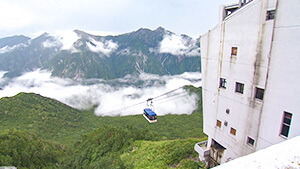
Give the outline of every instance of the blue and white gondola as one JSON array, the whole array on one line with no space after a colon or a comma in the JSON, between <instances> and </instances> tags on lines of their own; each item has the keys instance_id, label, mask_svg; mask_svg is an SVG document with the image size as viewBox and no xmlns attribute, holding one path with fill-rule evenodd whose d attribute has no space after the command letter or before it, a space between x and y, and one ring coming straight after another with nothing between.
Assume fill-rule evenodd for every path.
<instances>
[{"instance_id":1,"label":"blue and white gondola","mask_svg":"<svg viewBox=\"0 0 300 169\"><path fill-rule=\"evenodd\" d=\"M157 117L156 113L149 108L145 108L147 109L144 109L143 115L147 120L149 123L153 123L157 122Z\"/></svg>"}]
</instances>

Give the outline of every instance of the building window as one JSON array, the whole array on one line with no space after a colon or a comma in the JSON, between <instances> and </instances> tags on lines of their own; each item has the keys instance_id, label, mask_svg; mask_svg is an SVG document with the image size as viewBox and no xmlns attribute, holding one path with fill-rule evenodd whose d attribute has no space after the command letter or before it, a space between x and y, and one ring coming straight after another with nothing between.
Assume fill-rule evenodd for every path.
<instances>
[{"instance_id":1,"label":"building window","mask_svg":"<svg viewBox=\"0 0 300 169\"><path fill-rule=\"evenodd\" d=\"M244 84L237 82L236 81L236 85L235 92L243 94L244 88Z\"/></svg>"},{"instance_id":2,"label":"building window","mask_svg":"<svg viewBox=\"0 0 300 169\"><path fill-rule=\"evenodd\" d=\"M284 112L284 115L282 123L281 131L281 135L285 137L288 137L290 127L292 116L292 114L287 112Z\"/></svg>"},{"instance_id":3,"label":"building window","mask_svg":"<svg viewBox=\"0 0 300 169\"><path fill-rule=\"evenodd\" d=\"M223 88L226 89L226 84L227 82L225 78L220 78L220 81L219 88Z\"/></svg>"},{"instance_id":4,"label":"building window","mask_svg":"<svg viewBox=\"0 0 300 169\"><path fill-rule=\"evenodd\" d=\"M255 142L255 140L250 137L247 137L247 144L251 146L253 146Z\"/></svg>"},{"instance_id":5,"label":"building window","mask_svg":"<svg viewBox=\"0 0 300 169\"><path fill-rule=\"evenodd\" d=\"M255 92L256 90L255 94L255 98L262 100L263 100L264 93L264 89L263 89L256 87Z\"/></svg>"},{"instance_id":6,"label":"building window","mask_svg":"<svg viewBox=\"0 0 300 169\"><path fill-rule=\"evenodd\" d=\"M235 129L231 127L230 132L232 135L236 135L236 129Z\"/></svg>"},{"instance_id":7,"label":"building window","mask_svg":"<svg viewBox=\"0 0 300 169\"><path fill-rule=\"evenodd\" d=\"M231 52L232 57L233 56L237 56L237 52L238 48L236 47L232 47Z\"/></svg>"},{"instance_id":8,"label":"building window","mask_svg":"<svg viewBox=\"0 0 300 169\"><path fill-rule=\"evenodd\" d=\"M221 128L221 126L222 122L219 120L217 120L216 126L220 128Z\"/></svg>"},{"instance_id":9,"label":"building window","mask_svg":"<svg viewBox=\"0 0 300 169\"><path fill-rule=\"evenodd\" d=\"M274 10L269 10L268 12L267 10L266 16L266 20L271 20L275 18L275 15L276 11Z\"/></svg>"}]
</instances>

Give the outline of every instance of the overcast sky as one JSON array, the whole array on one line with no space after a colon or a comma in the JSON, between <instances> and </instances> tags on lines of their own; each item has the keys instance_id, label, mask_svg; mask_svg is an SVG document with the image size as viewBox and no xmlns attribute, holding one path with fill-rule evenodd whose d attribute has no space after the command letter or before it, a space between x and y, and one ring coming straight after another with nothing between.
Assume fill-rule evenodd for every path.
<instances>
[{"instance_id":1,"label":"overcast sky","mask_svg":"<svg viewBox=\"0 0 300 169\"><path fill-rule=\"evenodd\" d=\"M195 38L213 28L218 22L219 10L219 6L223 4L230 4L239 0L0 0L0 38L15 35L21 34L32 37L44 32L53 33L56 31L77 29L100 35L113 34L119 34L134 31L142 27L144 28L155 29L160 26L177 34L186 34Z\"/></svg>"}]
</instances>

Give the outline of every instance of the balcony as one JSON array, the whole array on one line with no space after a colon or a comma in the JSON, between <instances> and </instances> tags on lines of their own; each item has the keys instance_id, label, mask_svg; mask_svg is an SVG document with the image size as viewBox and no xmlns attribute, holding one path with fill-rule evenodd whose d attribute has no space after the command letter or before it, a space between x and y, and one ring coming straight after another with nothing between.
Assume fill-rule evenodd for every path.
<instances>
[{"instance_id":1,"label":"balcony","mask_svg":"<svg viewBox=\"0 0 300 169\"><path fill-rule=\"evenodd\" d=\"M209 149L207 147L207 139L206 141L200 142L195 144L194 149L199 155L199 159L202 161L208 161L209 155Z\"/></svg>"}]
</instances>

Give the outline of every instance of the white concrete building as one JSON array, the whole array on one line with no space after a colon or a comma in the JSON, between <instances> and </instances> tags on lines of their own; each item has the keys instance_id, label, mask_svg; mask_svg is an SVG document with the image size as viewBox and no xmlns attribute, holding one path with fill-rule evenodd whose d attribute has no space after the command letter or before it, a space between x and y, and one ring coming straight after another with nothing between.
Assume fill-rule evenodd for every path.
<instances>
[{"instance_id":1,"label":"white concrete building","mask_svg":"<svg viewBox=\"0 0 300 169\"><path fill-rule=\"evenodd\" d=\"M248 154L294 137L300 135L300 84L300 38L300 0L240 0L237 4L220 7L220 21L217 26L201 37L201 53L203 88L204 133L208 135L208 141L195 145L195 149L199 154L199 158L208 162L211 167Z\"/></svg>"}]
</instances>

